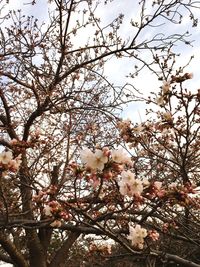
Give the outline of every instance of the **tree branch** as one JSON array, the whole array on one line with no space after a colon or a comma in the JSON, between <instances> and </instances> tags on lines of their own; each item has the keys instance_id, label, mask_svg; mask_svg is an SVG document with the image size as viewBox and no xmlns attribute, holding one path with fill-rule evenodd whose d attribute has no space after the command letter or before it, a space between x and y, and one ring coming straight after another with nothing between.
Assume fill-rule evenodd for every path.
<instances>
[{"instance_id":1,"label":"tree branch","mask_svg":"<svg viewBox=\"0 0 200 267\"><path fill-rule=\"evenodd\" d=\"M80 233L70 233L67 239L61 247L56 253L49 265L49 267L59 267L63 266L62 264L66 259L73 244L77 239L79 237Z\"/></svg>"},{"instance_id":2,"label":"tree branch","mask_svg":"<svg viewBox=\"0 0 200 267\"><path fill-rule=\"evenodd\" d=\"M27 262L26 261L24 257L17 249L13 243L1 232L0 237L0 243L2 247L9 255L11 259L15 264L15 266L22 267L29 267Z\"/></svg>"}]
</instances>

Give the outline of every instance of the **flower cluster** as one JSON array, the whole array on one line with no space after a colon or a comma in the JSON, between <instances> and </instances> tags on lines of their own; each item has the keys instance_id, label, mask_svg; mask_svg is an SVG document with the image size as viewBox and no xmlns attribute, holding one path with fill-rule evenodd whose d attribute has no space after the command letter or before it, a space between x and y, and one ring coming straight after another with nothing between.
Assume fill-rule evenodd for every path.
<instances>
[{"instance_id":1,"label":"flower cluster","mask_svg":"<svg viewBox=\"0 0 200 267\"><path fill-rule=\"evenodd\" d=\"M71 217L68 210L65 205L56 200L49 201L49 198L50 200L53 196L55 198L57 190L57 187L53 185L50 186L46 188L44 188L35 195L33 197L33 202L35 202L36 206L35 204L36 209L42 206L43 214L44 216L49 218L52 222L53 219L53 221L50 225L50 226L55 227L59 227L62 225L62 221L66 221L70 220Z\"/></svg>"},{"instance_id":2,"label":"flower cluster","mask_svg":"<svg viewBox=\"0 0 200 267\"><path fill-rule=\"evenodd\" d=\"M93 170L97 170L101 171L104 169L105 165L109 160L110 155L111 156L111 160L116 163L119 164L123 164L132 165L132 162L130 157L127 152L123 149L122 148L113 150L111 151L106 147L102 149L103 150L97 149L94 153L89 149L85 149L80 152L81 161L85 164L85 166Z\"/></svg>"},{"instance_id":3,"label":"flower cluster","mask_svg":"<svg viewBox=\"0 0 200 267\"><path fill-rule=\"evenodd\" d=\"M132 172L128 170L129 171L123 171L121 175L122 179L118 182L120 189L120 193L125 196L127 196L126 195L130 197L134 195L140 195L143 191L144 186L143 185L143 181L140 180L135 178L135 176Z\"/></svg>"},{"instance_id":4,"label":"flower cluster","mask_svg":"<svg viewBox=\"0 0 200 267\"><path fill-rule=\"evenodd\" d=\"M45 206L43 210L44 215L48 217L54 217L55 219L56 220L52 223L51 224L52 227L56 227L54 226L60 227L61 223L60 219L61 220L62 219L66 221L69 220L70 216L68 212L64 210L64 209L60 203L56 201L52 201L45 205Z\"/></svg>"},{"instance_id":5,"label":"flower cluster","mask_svg":"<svg viewBox=\"0 0 200 267\"><path fill-rule=\"evenodd\" d=\"M108 158L101 150L97 149L94 154L91 150L88 149L86 149L81 151L80 155L82 162L86 164L86 167L97 170L101 170L100 171L104 169L104 164L107 163L108 159Z\"/></svg>"},{"instance_id":6,"label":"flower cluster","mask_svg":"<svg viewBox=\"0 0 200 267\"><path fill-rule=\"evenodd\" d=\"M57 191L57 187L53 185L49 185L51 186L44 188L35 195L33 197L33 201L36 203L44 203L48 201L49 196L51 196L55 195L55 194Z\"/></svg>"},{"instance_id":7,"label":"flower cluster","mask_svg":"<svg viewBox=\"0 0 200 267\"><path fill-rule=\"evenodd\" d=\"M123 164L127 164L131 166L132 164L131 158L130 157L126 151L122 148L119 149L113 150L112 149L111 154L112 160L117 163Z\"/></svg>"},{"instance_id":8,"label":"flower cluster","mask_svg":"<svg viewBox=\"0 0 200 267\"><path fill-rule=\"evenodd\" d=\"M19 155L18 157L14 158L13 159L13 155L11 151L4 151L0 153L0 167L4 170L8 170L14 172L16 172L18 170L21 163L21 156Z\"/></svg>"},{"instance_id":9,"label":"flower cluster","mask_svg":"<svg viewBox=\"0 0 200 267\"><path fill-rule=\"evenodd\" d=\"M135 225L129 224L129 234L127 238L130 240L133 246L139 249L143 249L144 245L144 240L147 236L151 238L153 242L154 241L157 241L159 238L159 233L155 230L151 230L147 231L146 229L141 227L142 226L137 224Z\"/></svg>"},{"instance_id":10,"label":"flower cluster","mask_svg":"<svg viewBox=\"0 0 200 267\"><path fill-rule=\"evenodd\" d=\"M169 93L170 89L170 85L171 85L169 81L164 81L163 85L162 86L162 92L164 96L166 94Z\"/></svg>"},{"instance_id":11,"label":"flower cluster","mask_svg":"<svg viewBox=\"0 0 200 267\"><path fill-rule=\"evenodd\" d=\"M92 253L96 253L98 252L104 255L108 255L112 253L112 248L111 244L107 243L99 244L91 243L89 247L89 255L94 254Z\"/></svg>"},{"instance_id":12,"label":"flower cluster","mask_svg":"<svg viewBox=\"0 0 200 267\"><path fill-rule=\"evenodd\" d=\"M145 195L148 196L149 199L152 199L157 197L159 198L163 198L166 194L166 192L164 188L163 187L162 182L156 181L152 183L151 184L149 190L149 192Z\"/></svg>"},{"instance_id":13,"label":"flower cluster","mask_svg":"<svg viewBox=\"0 0 200 267\"><path fill-rule=\"evenodd\" d=\"M195 189L195 185L193 185L189 183L187 183L183 185L179 185L175 183L172 183L169 188L168 195L167 193L168 200L169 202L172 206L178 204L179 206L183 206L190 205L190 207L194 207L199 208L200 201L199 198L196 193L197 192Z\"/></svg>"},{"instance_id":14,"label":"flower cluster","mask_svg":"<svg viewBox=\"0 0 200 267\"><path fill-rule=\"evenodd\" d=\"M51 217L53 216L53 213L55 215L60 213L62 210L62 208L60 204L56 201L52 201L48 203L49 204L45 206L43 211L46 216Z\"/></svg>"},{"instance_id":15,"label":"flower cluster","mask_svg":"<svg viewBox=\"0 0 200 267\"><path fill-rule=\"evenodd\" d=\"M143 249L144 245L144 238L147 237L148 233L146 229L141 227L140 225L136 224L135 226L130 224L129 225L129 236L127 238L132 241L131 242L133 246L139 248L139 249Z\"/></svg>"},{"instance_id":16,"label":"flower cluster","mask_svg":"<svg viewBox=\"0 0 200 267\"><path fill-rule=\"evenodd\" d=\"M148 235L153 241L157 241L158 240L160 235L159 234L156 230L152 229L154 230L150 230L148 231Z\"/></svg>"},{"instance_id":17,"label":"flower cluster","mask_svg":"<svg viewBox=\"0 0 200 267\"><path fill-rule=\"evenodd\" d=\"M118 183L120 189L120 193L124 196L128 196L130 197L135 196L140 196L145 188L149 186L149 183L147 179L141 180L136 178L134 174L129 170L125 171L124 166L128 167L132 167L133 163L129 155L123 148L111 150L111 152L108 148L104 148L101 150L97 149L94 153L88 149L81 151L81 159L83 163L85 163L86 168L90 168L91 172L87 178L91 182L95 188L100 182L97 173L94 171L102 171L103 178L107 179L114 178L118 179L119 174L121 178Z\"/></svg>"}]
</instances>

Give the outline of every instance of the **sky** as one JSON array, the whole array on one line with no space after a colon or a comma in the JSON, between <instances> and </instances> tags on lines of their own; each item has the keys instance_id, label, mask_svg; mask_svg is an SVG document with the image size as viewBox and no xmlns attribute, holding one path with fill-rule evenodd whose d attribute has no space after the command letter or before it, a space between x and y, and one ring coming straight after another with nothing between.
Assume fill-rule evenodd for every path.
<instances>
[{"instance_id":1,"label":"sky","mask_svg":"<svg viewBox=\"0 0 200 267\"><path fill-rule=\"evenodd\" d=\"M128 58L124 59L120 59L112 58L105 67L105 74L108 78L110 82L116 85L123 85L125 82L130 83L147 95L152 91L154 92L159 90L159 88L162 84L157 79L150 71L144 71L135 79L126 78L127 74L133 71L135 63ZM184 65L188 62L191 56L195 54L195 57L186 71L194 73L194 78L190 85L198 87L198 83L200 86L199 66L200 60L199 41L200 43L199 27L191 28L190 25L188 16L185 16L181 25L176 25L168 23L162 25L160 32L168 34L177 33L182 33L189 29L191 36L191 40L195 41L191 44L194 46L187 46L179 43L175 49L177 53L181 52L182 56L177 59L177 67ZM128 0L115 0L109 2L105 9L102 5L96 10L101 20L101 24L104 25L113 20L117 15L121 13L125 15L123 24L120 31L120 35L126 38L127 36L132 35L133 28L130 24L130 19L139 20L140 14L140 10L138 7L138 1ZM30 5L31 0L19 0L17 1L10 1L8 8L11 9L21 9L26 14L32 15L38 18L40 22L47 22L48 15L47 0L36 0L37 5ZM145 119L145 104L136 102L125 107L122 114L123 118L130 118L131 120L139 122L141 119ZM149 29L142 34L141 40L150 39L157 30L157 26L153 28ZM151 1L147 1L147 4L145 12L148 13L151 9ZM84 33L81 34L84 36L88 36L91 34L87 28ZM77 38L76 42L78 46L84 38ZM145 59L145 51L143 54L144 59L148 60L149 55L147 53ZM199 9L194 13L200 18ZM160 18L157 22L159 24L163 22ZM170 0L166 0L168 3Z\"/></svg>"},{"instance_id":2,"label":"sky","mask_svg":"<svg viewBox=\"0 0 200 267\"><path fill-rule=\"evenodd\" d=\"M112 58L105 68L105 73L111 83L118 85L122 85L126 82L131 83L137 88L147 95L152 91L158 91L160 86L162 85L152 73L148 71L143 71L138 77L133 80L125 76L133 70L135 63L128 58L121 60L119 60ZM199 73L200 59L200 27L192 28L189 25L189 19L185 18L181 25L166 24L162 26L162 32L168 33L175 32L182 32L189 30L192 35L190 40L194 40L191 47L181 44L179 44L176 48L177 53L181 52L182 56L177 60L177 67L185 65L193 54L195 57L186 71L194 73L194 79L187 84L195 89L200 88L200 77ZM139 18L140 12L136 5L138 1L128 0L114 0L105 9L101 8L98 9L98 14L101 18L102 24L107 23L120 13L125 14L124 23L121 30L121 35L125 37L131 34L132 28L129 23L132 18L136 19ZM48 13L47 4L47 0L38 0L36 5L26 4L32 0L19 0L13 1L11 0L8 8L13 10L22 9L25 15L26 14L32 15L38 18L40 22L47 21ZM134 103L124 108L122 115L124 119L129 118L135 122L140 122L141 120L145 120L145 110L146 106L142 103ZM157 29L153 28L151 31L144 32L142 38L146 39L152 36L153 32ZM200 17L200 11L195 11L196 15ZM9 264L3 264L2 267L9 267ZM85 35L90 34L90 32L86 32ZM150 4L147 8L151 9Z\"/></svg>"}]
</instances>

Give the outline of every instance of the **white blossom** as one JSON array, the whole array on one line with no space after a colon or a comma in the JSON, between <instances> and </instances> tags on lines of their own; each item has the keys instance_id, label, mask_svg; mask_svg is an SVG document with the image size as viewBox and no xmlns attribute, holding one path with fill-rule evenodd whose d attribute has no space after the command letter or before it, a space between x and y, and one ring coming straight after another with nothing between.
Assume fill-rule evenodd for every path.
<instances>
[{"instance_id":1,"label":"white blossom","mask_svg":"<svg viewBox=\"0 0 200 267\"><path fill-rule=\"evenodd\" d=\"M160 106L163 106L165 103L164 99L161 95L161 97L157 97L156 99L156 103Z\"/></svg>"},{"instance_id":2,"label":"white blossom","mask_svg":"<svg viewBox=\"0 0 200 267\"><path fill-rule=\"evenodd\" d=\"M163 94L165 94L169 92L170 88L170 82L165 81L162 86L162 90Z\"/></svg>"},{"instance_id":3,"label":"white blossom","mask_svg":"<svg viewBox=\"0 0 200 267\"><path fill-rule=\"evenodd\" d=\"M80 152L81 161L86 164L93 158L93 154L92 151L91 151L87 148L83 150Z\"/></svg>"},{"instance_id":4,"label":"white blossom","mask_svg":"<svg viewBox=\"0 0 200 267\"><path fill-rule=\"evenodd\" d=\"M139 134L146 128L140 124L141 125L137 125L139 126L133 128L133 129L136 134Z\"/></svg>"},{"instance_id":5,"label":"white blossom","mask_svg":"<svg viewBox=\"0 0 200 267\"><path fill-rule=\"evenodd\" d=\"M11 151L2 151L4 152L0 153L0 163L4 164L8 164L13 158L13 155Z\"/></svg>"},{"instance_id":6,"label":"white blossom","mask_svg":"<svg viewBox=\"0 0 200 267\"><path fill-rule=\"evenodd\" d=\"M167 112L163 113L163 118L167 121L171 121L172 119L172 114L170 112Z\"/></svg>"},{"instance_id":7,"label":"white blossom","mask_svg":"<svg viewBox=\"0 0 200 267\"><path fill-rule=\"evenodd\" d=\"M104 155L104 154L101 150L97 149L94 154L93 152L92 152L88 149L84 149L86 150L82 150L80 154L82 162L86 164L86 167L88 167L95 170L103 170L105 163L107 163L108 159L108 157Z\"/></svg>"},{"instance_id":8,"label":"white blossom","mask_svg":"<svg viewBox=\"0 0 200 267\"><path fill-rule=\"evenodd\" d=\"M144 243L144 239L147 235L147 231L146 229L141 227L140 225L136 224L135 226L130 224L129 225L129 236L127 237L130 241L131 240L132 245L141 249L143 249Z\"/></svg>"},{"instance_id":9,"label":"white blossom","mask_svg":"<svg viewBox=\"0 0 200 267\"><path fill-rule=\"evenodd\" d=\"M130 171L123 171L121 175L122 177L122 179L118 182L120 189L120 193L125 196L127 196L126 195L130 197L134 195L140 195L142 193L143 189L143 185L141 180L137 179L135 179L135 175Z\"/></svg>"},{"instance_id":10,"label":"white blossom","mask_svg":"<svg viewBox=\"0 0 200 267\"><path fill-rule=\"evenodd\" d=\"M16 171L18 170L21 163L21 155L19 155L15 158L13 160L13 155L11 151L2 151L4 152L0 153L0 164L1 164L5 165L6 169L10 170L11 171Z\"/></svg>"},{"instance_id":11,"label":"white blossom","mask_svg":"<svg viewBox=\"0 0 200 267\"><path fill-rule=\"evenodd\" d=\"M129 164L129 165L132 164L131 158L125 149L121 148L120 149L116 149L111 151L111 154L112 160L116 162L116 163Z\"/></svg>"},{"instance_id":12,"label":"white blossom","mask_svg":"<svg viewBox=\"0 0 200 267\"><path fill-rule=\"evenodd\" d=\"M8 164L8 167L13 170L17 171L19 168L22 161L21 159L21 155L20 155L14 159L10 160Z\"/></svg>"},{"instance_id":13,"label":"white blossom","mask_svg":"<svg viewBox=\"0 0 200 267\"><path fill-rule=\"evenodd\" d=\"M52 208L48 205L46 205L43 210L44 214L47 216L51 217L52 215Z\"/></svg>"}]
</instances>

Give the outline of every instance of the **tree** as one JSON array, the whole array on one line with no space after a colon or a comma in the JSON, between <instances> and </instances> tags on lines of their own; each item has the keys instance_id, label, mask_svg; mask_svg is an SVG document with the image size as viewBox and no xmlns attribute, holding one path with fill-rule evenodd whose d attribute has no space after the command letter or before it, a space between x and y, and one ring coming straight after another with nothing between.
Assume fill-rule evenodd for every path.
<instances>
[{"instance_id":1,"label":"tree","mask_svg":"<svg viewBox=\"0 0 200 267\"><path fill-rule=\"evenodd\" d=\"M130 148L133 152L134 166L134 171L138 178L146 177L149 181L153 182L158 193L150 194L150 203L142 206L140 223L146 221L147 225L152 226L162 234L159 246L167 253L172 252L184 258L186 254L189 260L199 262L199 244L197 235L199 224L199 152L198 148L200 135L199 120L199 108L200 102L199 93L199 89L191 91L185 88L184 84L187 79L191 79L192 75L188 73L173 76L163 84L159 93L150 97L146 100L158 108L152 108L146 113L151 114L149 119L139 125L137 124L133 125L130 121L120 124L122 138L128 143ZM190 266L190 262L186 263L180 261L180 264ZM134 214L134 220L138 220L137 218L138 214ZM156 202L152 205L152 198L155 198Z\"/></svg>"},{"instance_id":2,"label":"tree","mask_svg":"<svg viewBox=\"0 0 200 267\"><path fill-rule=\"evenodd\" d=\"M1 112L0 117L1 136L0 143L3 147L0 157L1 177L0 181L1 217L0 221L1 229L0 241L1 247L0 259L15 266L26 267L44 267L63 266L75 241L82 235L93 234L112 239L133 255L142 255L141 249L146 246L145 239L149 240L147 255L161 256L161 251L151 251L151 242L159 237L156 230L163 233L156 211L165 207L163 198L171 199L170 191L164 194L159 183L162 178L145 180L139 180L138 172L147 164L148 159L143 161L138 158L138 163L133 165L129 155L122 150L115 148L122 142L117 136L115 126L118 121L117 110L134 98L129 86L118 87L110 83L104 73L104 67L112 57L121 58L127 57L139 62L139 68L147 67L153 71L154 63L158 62L155 52L160 55L168 53L176 41L189 42L185 33L181 34L159 35L159 30L149 40L143 40L142 35L148 29L163 21L176 24L182 21L182 12L186 11L195 27L197 22L192 12L194 8L199 7L199 1L152 1L152 7L149 12L147 1L140 1L139 6L141 10L139 21L131 21L132 28L130 36L122 37L120 29L124 24L124 15L121 14L105 26L97 16L98 1L71 1L55 0L48 3L50 9L47 24L42 24L31 16L25 16L21 10L5 13L2 7L0 52L1 62L0 72L1 76ZM186 196L193 192L186 176L182 186L186 187ZM151 62L147 62L142 56L144 50L153 55ZM92 37L85 40L79 40L88 28ZM185 260L167 253L167 258L181 262ZM178 214L188 220L190 215L185 216L187 207ZM121 123L121 129L129 129L129 123ZM111 6L115 3L99 3L100 7ZM132 237L139 233L137 241ZM153 223L149 223L148 218L153 218ZM130 220L138 225L129 225ZM131 241L132 245L127 241L126 234ZM170 164L168 172L173 170ZM32 0L32 5L39 4ZM156 164L153 157L151 164ZM117 181L122 175L122 181ZM80 153L82 161L85 165L80 162ZM173 82L177 82L175 75ZM10 3L0 2L6 5ZM128 184L129 178L132 184ZM144 210L139 210L144 206Z\"/></svg>"}]
</instances>

